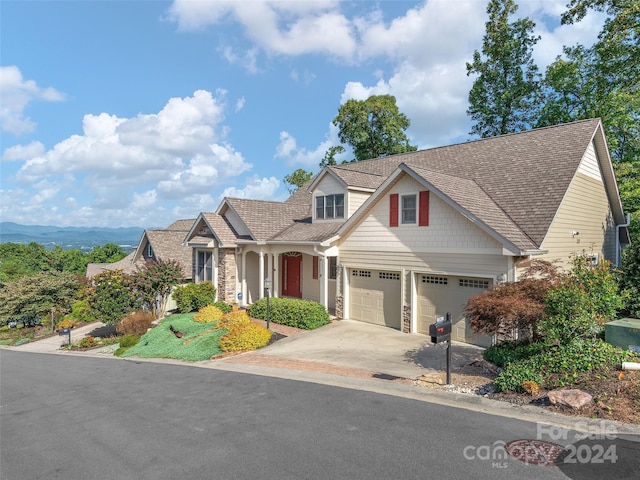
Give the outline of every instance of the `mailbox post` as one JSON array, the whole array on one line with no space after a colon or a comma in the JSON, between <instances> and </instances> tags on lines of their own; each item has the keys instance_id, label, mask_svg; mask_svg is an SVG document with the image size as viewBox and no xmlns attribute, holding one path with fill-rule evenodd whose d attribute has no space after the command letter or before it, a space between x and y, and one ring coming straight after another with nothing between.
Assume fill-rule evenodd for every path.
<instances>
[{"instance_id":1,"label":"mailbox post","mask_svg":"<svg viewBox=\"0 0 640 480\"><path fill-rule=\"evenodd\" d=\"M68 345L71 345L71 329L69 328L65 328L67 329L58 330L58 335L61 336L68 336Z\"/></svg>"},{"instance_id":2,"label":"mailbox post","mask_svg":"<svg viewBox=\"0 0 640 480\"><path fill-rule=\"evenodd\" d=\"M429 325L429 335L430 333L432 343L437 344L447 342L446 365L446 384L451 384L451 334L452 328L451 315L448 311L445 317L438 317L437 323Z\"/></svg>"}]
</instances>

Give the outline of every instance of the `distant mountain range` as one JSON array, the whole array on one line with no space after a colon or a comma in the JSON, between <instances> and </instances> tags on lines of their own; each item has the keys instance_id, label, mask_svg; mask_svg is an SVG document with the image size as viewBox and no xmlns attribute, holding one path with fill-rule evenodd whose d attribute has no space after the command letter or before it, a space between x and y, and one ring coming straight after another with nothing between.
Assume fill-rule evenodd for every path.
<instances>
[{"instance_id":1,"label":"distant mountain range","mask_svg":"<svg viewBox=\"0 0 640 480\"><path fill-rule=\"evenodd\" d=\"M115 228L89 227L64 227L29 225L22 225L11 222L0 222L0 243L15 243L26 244L33 242L42 244L49 249L57 245L65 249L91 250L96 246L112 243L119 245L126 251L131 251L137 247L144 229L137 227Z\"/></svg>"}]
</instances>

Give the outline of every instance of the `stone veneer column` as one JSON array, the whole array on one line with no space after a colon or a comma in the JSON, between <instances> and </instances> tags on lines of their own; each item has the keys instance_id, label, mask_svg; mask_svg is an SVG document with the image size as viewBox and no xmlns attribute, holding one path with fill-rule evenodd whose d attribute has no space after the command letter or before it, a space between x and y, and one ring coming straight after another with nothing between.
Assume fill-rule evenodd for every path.
<instances>
[{"instance_id":1,"label":"stone veneer column","mask_svg":"<svg viewBox=\"0 0 640 480\"><path fill-rule=\"evenodd\" d=\"M344 319L343 304L343 273L344 267L338 269L336 277L336 286L335 309L335 315L336 319Z\"/></svg>"},{"instance_id":2,"label":"stone veneer column","mask_svg":"<svg viewBox=\"0 0 640 480\"><path fill-rule=\"evenodd\" d=\"M235 249L229 248L231 249L219 249L218 260L218 291L217 296L218 300L223 300L228 303L232 303L237 302L236 293L236 264Z\"/></svg>"},{"instance_id":3,"label":"stone veneer column","mask_svg":"<svg viewBox=\"0 0 640 480\"><path fill-rule=\"evenodd\" d=\"M404 305L403 308L402 330L405 333L410 333L411 329L411 306L409 305Z\"/></svg>"}]
</instances>

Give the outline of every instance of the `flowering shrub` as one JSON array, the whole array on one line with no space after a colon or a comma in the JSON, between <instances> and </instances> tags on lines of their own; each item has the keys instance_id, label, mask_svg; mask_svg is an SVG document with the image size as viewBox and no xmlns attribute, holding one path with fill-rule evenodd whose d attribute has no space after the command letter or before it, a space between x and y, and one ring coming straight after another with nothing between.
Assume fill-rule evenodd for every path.
<instances>
[{"instance_id":1,"label":"flowering shrub","mask_svg":"<svg viewBox=\"0 0 640 480\"><path fill-rule=\"evenodd\" d=\"M212 305L209 305L202 308L195 314L194 319L195 322L204 323L211 323L219 321L223 316L223 312L218 308Z\"/></svg>"},{"instance_id":2,"label":"flowering shrub","mask_svg":"<svg viewBox=\"0 0 640 480\"><path fill-rule=\"evenodd\" d=\"M74 320L70 318L68 318L61 321L56 324L56 329L63 329L72 328L74 327L79 323Z\"/></svg>"},{"instance_id":3,"label":"flowering shrub","mask_svg":"<svg viewBox=\"0 0 640 480\"><path fill-rule=\"evenodd\" d=\"M226 329L231 331L235 328L243 326L252 323L250 318L246 311L238 311L234 312L226 313L218 323L216 326L219 329Z\"/></svg>"},{"instance_id":4,"label":"flowering shrub","mask_svg":"<svg viewBox=\"0 0 640 480\"><path fill-rule=\"evenodd\" d=\"M91 348L97 346L98 344L97 340L92 337L93 336L87 336L81 340L77 343L77 347L82 348Z\"/></svg>"},{"instance_id":5,"label":"flowering shrub","mask_svg":"<svg viewBox=\"0 0 640 480\"><path fill-rule=\"evenodd\" d=\"M227 334L220 338L219 345L222 350L226 352L249 350L253 350L267 345L271 337L271 332L264 327L250 321L249 323L238 326L234 328Z\"/></svg>"}]
</instances>

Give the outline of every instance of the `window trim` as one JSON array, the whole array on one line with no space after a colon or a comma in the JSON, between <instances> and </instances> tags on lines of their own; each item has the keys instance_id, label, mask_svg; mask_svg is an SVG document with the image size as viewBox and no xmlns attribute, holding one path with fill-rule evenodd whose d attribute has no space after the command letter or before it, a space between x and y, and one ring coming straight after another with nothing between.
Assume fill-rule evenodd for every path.
<instances>
[{"instance_id":1,"label":"window trim","mask_svg":"<svg viewBox=\"0 0 640 480\"><path fill-rule=\"evenodd\" d=\"M337 193L337 194L319 195L315 196L315 218L319 220L345 219L345 193Z\"/></svg>"},{"instance_id":2,"label":"window trim","mask_svg":"<svg viewBox=\"0 0 640 480\"><path fill-rule=\"evenodd\" d=\"M400 196L400 217L402 225L417 225L418 221L418 199L416 193L412 193L410 194L404 194ZM405 200L413 198L414 206L411 208L405 207ZM411 221L406 220L405 214L413 211L413 220Z\"/></svg>"}]
</instances>

